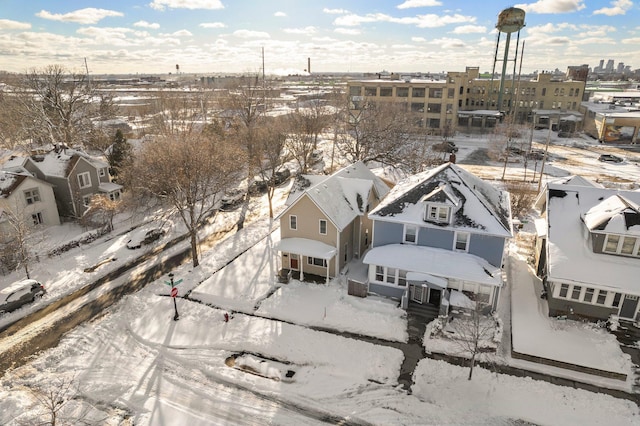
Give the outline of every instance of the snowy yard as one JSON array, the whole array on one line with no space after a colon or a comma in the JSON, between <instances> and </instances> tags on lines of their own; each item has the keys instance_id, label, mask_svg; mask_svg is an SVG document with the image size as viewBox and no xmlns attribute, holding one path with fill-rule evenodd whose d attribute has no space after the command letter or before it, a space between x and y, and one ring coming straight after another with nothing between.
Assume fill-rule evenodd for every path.
<instances>
[{"instance_id":1,"label":"snowy yard","mask_svg":"<svg viewBox=\"0 0 640 426\"><path fill-rule=\"evenodd\" d=\"M273 247L279 236L263 212L260 218L203 253L201 265L194 270L189 263L174 270L175 278L185 280L178 286L181 297L176 300L181 319L173 322L173 306L165 276L110 308L104 315L69 332L56 348L46 351L26 365L5 373L0 384L0 425L32 424L43 410L30 389L57 385L62 381L72 383L59 416L76 425L81 418L97 424L175 425L248 424L298 425L331 423L410 424L533 424L557 425L640 424L639 408L630 401L524 378L508 376L476 368L472 382L467 380L468 369L425 358L419 362L410 394L397 384L404 353L392 346L408 340L406 314L393 302L375 297L361 299L347 295L343 278L321 285L294 281L285 285L278 284L275 275L278 267ZM564 327L559 331L556 320L545 318L539 307L526 264L516 258L512 263L514 347L587 364L627 371L631 368L615 343L595 329ZM68 256L43 261L35 275L49 284L51 298L67 293L87 279L81 269L111 255L122 258L126 253L124 236L73 250ZM340 336L344 332L392 341L389 345L371 344L363 339ZM597 352L572 338L597 336L601 337ZM460 158L471 152L474 141L468 139L460 145ZM219 216L215 227L234 222L236 213ZM499 179L500 166L484 167L484 173ZM277 209L282 207L285 189L276 198ZM562 331L562 344L549 339ZM535 317L547 320L547 325L535 325ZM13 281L16 276L2 277L2 285ZM105 263L99 274L116 266ZM559 146L557 152L578 150ZM256 375L236 367L250 367ZM513 164L510 174L520 173ZM233 314L225 323L224 312ZM32 307L13 314L21 316ZM629 162L624 168L639 168ZM593 161L590 151L583 157Z\"/></svg>"}]
</instances>

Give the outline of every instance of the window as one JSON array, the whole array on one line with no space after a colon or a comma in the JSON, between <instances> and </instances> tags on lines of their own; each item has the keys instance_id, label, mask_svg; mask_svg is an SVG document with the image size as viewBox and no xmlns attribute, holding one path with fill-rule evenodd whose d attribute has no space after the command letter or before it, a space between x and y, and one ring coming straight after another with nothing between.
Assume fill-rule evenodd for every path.
<instances>
[{"instance_id":1,"label":"window","mask_svg":"<svg viewBox=\"0 0 640 426\"><path fill-rule=\"evenodd\" d=\"M455 250L464 251L468 251L469 233L463 232L456 232L455 241Z\"/></svg>"},{"instance_id":2,"label":"window","mask_svg":"<svg viewBox=\"0 0 640 426\"><path fill-rule=\"evenodd\" d=\"M99 176L101 177L105 177L106 175L106 170L108 169L104 168L100 168L99 171Z\"/></svg>"},{"instance_id":3,"label":"window","mask_svg":"<svg viewBox=\"0 0 640 426\"><path fill-rule=\"evenodd\" d=\"M448 92L447 97L450 98L454 98L455 94L455 89L453 88L448 88Z\"/></svg>"},{"instance_id":4,"label":"window","mask_svg":"<svg viewBox=\"0 0 640 426\"><path fill-rule=\"evenodd\" d=\"M89 207L91 200L91 195L86 195L88 196L83 196L83 204L85 207Z\"/></svg>"},{"instance_id":5,"label":"window","mask_svg":"<svg viewBox=\"0 0 640 426\"><path fill-rule=\"evenodd\" d=\"M393 92L393 91L392 87L381 87L380 90L380 96L383 97L391 97Z\"/></svg>"},{"instance_id":6,"label":"window","mask_svg":"<svg viewBox=\"0 0 640 426\"><path fill-rule=\"evenodd\" d=\"M546 96L546 88L543 87L542 90L542 96Z\"/></svg>"},{"instance_id":7,"label":"window","mask_svg":"<svg viewBox=\"0 0 640 426\"><path fill-rule=\"evenodd\" d=\"M438 88L430 88L429 91L429 97L432 98L442 98L442 89Z\"/></svg>"},{"instance_id":8,"label":"window","mask_svg":"<svg viewBox=\"0 0 640 426\"><path fill-rule=\"evenodd\" d=\"M406 243L415 244L417 239L417 227L408 225L405 225L404 234L404 242Z\"/></svg>"},{"instance_id":9,"label":"window","mask_svg":"<svg viewBox=\"0 0 640 426\"><path fill-rule=\"evenodd\" d=\"M579 300L581 291L581 286L573 286L571 297L571 298L575 300Z\"/></svg>"},{"instance_id":10,"label":"window","mask_svg":"<svg viewBox=\"0 0 640 426\"><path fill-rule=\"evenodd\" d=\"M366 87L365 85L365 96L377 96L377 87Z\"/></svg>"},{"instance_id":11,"label":"window","mask_svg":"<svg viewBox=\"0 0 640 426\"><path fill-rule=\"evenodd\" d=\"M91 186L91 182L90 173L88 172L84 172L77 175L78 182L80 189L85 188Z\"/></svg>"},{"instance_id":12,"label":"window","mask_svg":"<svg viewBox=\"0 0 640 426\"><path fill-rule=\"evenodd\" d=\"M412 97L417 98L424 98L425 96L425 88L412 88Z\"/></svg>"},{"instance_id":13,"label":"window","mask_svg":"<svg viewBox=\"0 0 640 426\"><path fill-rule=\"evenodd\" d=\"M388 283L396 284L395 283L395 279L396 269L392 268L388 267L390 268L387 268L386 281Z\"/></svg>"},{"instance_id":14,"label":"window","mask_svg":"<svg viewBox=\"0 0 640 426\"><path fill-rule=\"evenodd\" d=\"M403 270L399 270L398 273L398 286L401 286L406 287L407 282L406 277L406 275L407 271Z\"/></svg>"},{"instance_id":15,"label":"window","mask_svg":"<svg viewBox=\"0 0 640 426\"><path fill-rule=\"evenodd\" d=\"M35 203L41 201L39 194L39 192L37 188L33 188L35 189L31 189L24 192L25 196L26 203L30 205Z\"/></svg>"},{"instance_id":16,"label":"window","mask_svg":"<svg viewBox=\"0 0 640 426\"><path fill-rule=\"evenodd\" d=\"M361 86L350 86L349 89L349 94L352 96L360 96L361 94Z\"/></svg>"},{"instance_id":17,"label":"window","mask_svg":"<svg viewBox=\"0 0 640 426\"><path fill-rule=\"evenodd\" d=\"M43 219L42 214L43 213L39 212L31 215L32 221L34 226L37 225L39 225L43 223Z\"/></svg>"},{"instance_id":18,"label":"window","mask_svg":"<svg viewBox=\"0 0 640 426\"><path fill-rule=\"evenodd\" d=\"M448 206L444 206L428 205L427 210L427 215L426 220L429 220L439 222L449 222L449 212L450 208Z\"/></svg>"},{"instance_id":19,"label":"window","mask_svg":"<svg viewBox=\"0 0 640 426\"><path fill-rule=\"evenodd\" d=\"M327 267L327 263L325 259L311 257L307 257L308 264L311 265Z\"/></svg>"},{"instance_id":20,"label":"window","mask_svg":"<svg viewBox=\"0 0 640 426\"><path fill-rule=\"evenodd\" d=\"M579 93L580 89L578 88L576 88L575 91L575 96L578 97L579 95Z\"/></svg>"},{"instance_id":21,"label":"window","mask_svg":"<svg viewBox=\"0 0 640 426\"><path fill-rule=\"evenodd\" d=\"M327 234L327 221L323 219L322 218L319 222L319 230L320 234L325 235Z\"/></svg>"},{"instance_id":22,"label":"window","mask_svg":"<svg viewBox=\"0 0 640 426\"><path fill-rule=\"evenodd\" d=\"M604 246L603 251L609 253L617 253L617 249L620 238L618 235L607 234Z\"/></svg>"},{"instance_id":23,"label":"window","mask_svg":"<svg viewBox=\"0 0 640 426\"><path fill-rule=\"evenodd\" d=\"M297 216L293 215L291 215L289 216L290 220L290 229L293 230L297 230Z\"/></svg>"},{"instance_id":24,"label":"window","mask_svg":"<svg viewBox=\"0 0 640 426\"><path fill-rule=\"evenodd\" d=\"M399 97L408 97L409 92L409 88L407 87L397 87L396 90L396 96Z\"/></svg>"},{"instance_id":25,"label":"window","mask_svg":"<svg viewBox=\"0 0 640 426\"><path fill-rule=\"evenodd\" d=\"M412 102L411 105L411 111L414 112L424 112L424 103Z\"/></svg>"},{"instance_id":26,"label":"window","mask_svg":"<svg viewBox=\"0 0 640 426\"><path fill-rule=\"evenodd\" d=\"M586 288L584 298L584 302L586 302L591 303L593 299L594 293L594 289L590 288Z\"/></svg>"},{"instance_id":27,"label":"window","mask_svg":"<svg viewBox=\"0 0 640 426\"><path fill-rule=\"evenodd\" d=\"M601 290L600 289L597 298L597 304L599 304L604 305L606 300L607 295L607 291Z\"/></svg>"},{"instance_id":28,"label":"window","mask_svg":"<svg viewBox=\"0 0 640 426\"><path fill-rule=\"evenodd\" d=\"M631 255L634 253L634 249L636 242L636 238L634 237L624 237L620 251L621 254Z\"/></svg>"},{"instance_id":29,"label":"window","mask_svg":"<svg viewBox=\"0 0 640 426\"><path fill-rule=\"evenodd\" d=\"M112 201L116 201L120 199L120 195L121 195L119 191L115 191L117 192L113 192L109 193L109 199Z\"/></svg>"},{"instance_id":30,"label":"window","mask_svg":"<svg viewBox=\"0 0 640 426\"><path fill-rule=\"evenodd\" d=\"M559 297L563 297L563 298L567 297L569 286L568 284L561 284L560 292L559 293Z\"/></svg>"},{"instance_id":31,"label":"window","mask_svg":"<svg viewBox=\"0 0 640 426\"><path fill-rule=\"evenodd\" d=\"M440 113L441 111L442 105L439 103L429 103L427 109L428 112L433 113Z\"/></svg>"},{"instance_id":32,"label":"window","mask_svg":"<svg viewBox=\"0 0 640 426\"><path fill-rule=\"evenodd\" d=\"M384 267L382 266L377 265L376 268L376 274L375 279L378 281L383 281L384 277Z\"/></svg>"},{"instance_id":33,"label":"window","mask_svg":"<svg viewBox=\"0 0 640 426\"><path fill-rule=\"evenodd\" d=\"M614 297L614 299L612 305L614 307L618 307L620 303L621 297L622 296L621 293L616 293Z\"/></svg>"}]
</instances>

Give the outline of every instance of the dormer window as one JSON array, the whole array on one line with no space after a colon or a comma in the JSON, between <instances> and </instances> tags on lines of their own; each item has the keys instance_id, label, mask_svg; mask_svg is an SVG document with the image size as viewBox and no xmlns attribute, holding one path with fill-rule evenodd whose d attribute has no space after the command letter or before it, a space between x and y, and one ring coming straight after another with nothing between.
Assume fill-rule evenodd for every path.
<instances>
[{"instance_id":1,"label":"dormer window","mask_svg":"<svg viewBox=\"0 0 640 426\"><path fill-rule=\"evenodd\" d=\"M625 236L613 234L607 234L602 249L604 253L625 255L626 256L640 256L640 239L632 236Z\"/></svg>"},{"instance_id":2,"label":"dormer window","mask_svg":"<svg viewBox=\"0 0 640 426\"><path fill-rule=\"evenodd\" d=\"M426 215L425 220L442 223L449 223L450 213L451 207L445 205L427 204Z\"/></svg>"}]
</instances>

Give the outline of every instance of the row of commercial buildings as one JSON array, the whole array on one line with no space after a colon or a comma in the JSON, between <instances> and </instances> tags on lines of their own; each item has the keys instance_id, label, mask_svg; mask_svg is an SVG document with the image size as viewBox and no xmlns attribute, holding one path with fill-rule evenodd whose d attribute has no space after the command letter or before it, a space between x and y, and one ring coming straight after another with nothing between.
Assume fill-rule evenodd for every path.
<instances>
[{"instance_id":1,"label":"row of commercial buildings","mask_svg":"<svg viewBox=\"0 0 640 426\"><path fill-rule=\"evenodd\" d=\"M594 92L587 90L586 82L570 71L562 79L551 73L540 73L531 79L516 79L506 82L503 95L499 96L500 82L495 79L481 77L478 67L468 67L462 72L447 72L446 76L429 78L387 74L371 79L351 80L346 84L352 111L357 111L379 102L395 102L411 115L417 130L422 129L429 133L439 134L445 130L471 132L486 132L511 114L517 123L530 123L536 126L562 126L566 134L583 130L602 142L633 143L637 142L640 125L640 115L636 111L640 98L640 91L612 94L608 100L594 98ZM503 105L497 105L500 98Z\"/></svg>"}]
</instances>

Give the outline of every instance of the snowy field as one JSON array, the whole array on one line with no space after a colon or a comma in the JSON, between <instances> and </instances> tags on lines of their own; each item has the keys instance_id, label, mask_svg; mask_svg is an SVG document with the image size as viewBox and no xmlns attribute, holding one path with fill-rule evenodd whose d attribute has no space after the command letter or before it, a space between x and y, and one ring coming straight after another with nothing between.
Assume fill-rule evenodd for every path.
<instances>
[{"instance_id":1,"label":"snowy field","mask_svg":"<svg viewBox=\"0 0 640 426\"><path fill-rule=\"evenodd\" d=\"M24 366L5 373L0 384L0 425L33 424L47 414L35 388L66 390L58 419L62 423L160 425L263 424L296 425L331 423L391 425L458 424L500 425L523 424L565 425L640 424L639 408L629 401L524 378L511 377L476 368L472 382L466 379L469 370L426 358L416 368L411 394L397 385L403 353L388 345L374 345L362 339L339 336L342 331L398 342L406 341L406 316L397 306L379 298L358 299L347 296L343 280L332 281L328 286L293 281L287 285L278 285L274 275L278 267L272 248L278 237L259 202L254 208L255 221L203 253L201 265L194 270L188 263L174 270L175 277L185 279L179 286L181 296L188 293L191 300L177 299L180 321L173 321L173 305L163 278L126 298L93 321L71 331L56 348L48 350ZM124 238L114 238L71 251L68 255L38 263L33 275L47 283L51 298L72 290L87 280L82 269L111 253L126 253ZM591 172L608 181L638 180L640 169L629 157L622 165L599 164L595 151L553 144L558 156L545 170L557 173L576 173L574 163L594 164ZM464 167L481 176L499 179L503 168L497 163ZM459 162L487 140L467 138L460 142ZM238 218L232 213L218 217L211 227L224 227ZM276 198L277 211L282 209L286 188ZM573 153L566 165L559 158L564 149ZM523 174L517 164L509 164L509 175ZM0 278L0 286L16 280L18 274ZM36 307L29 307L10 315L17 317ZM233 317L225 323L225 312Z\"/></svg>"}]
</instances>

